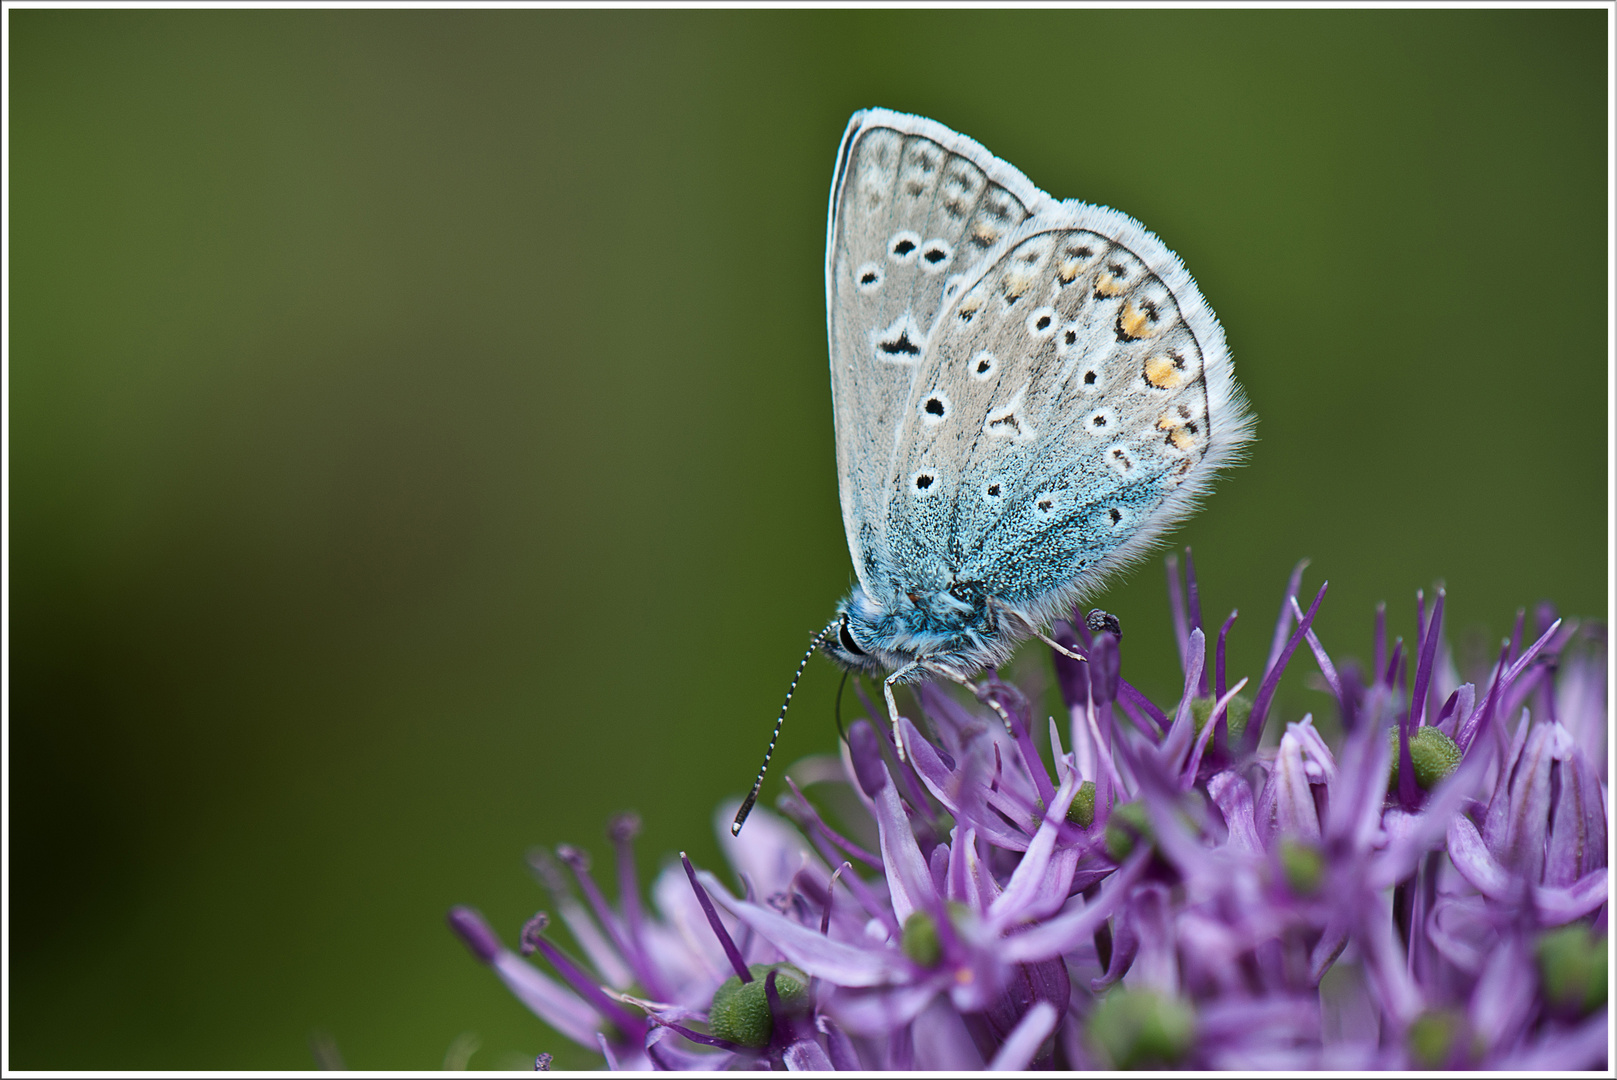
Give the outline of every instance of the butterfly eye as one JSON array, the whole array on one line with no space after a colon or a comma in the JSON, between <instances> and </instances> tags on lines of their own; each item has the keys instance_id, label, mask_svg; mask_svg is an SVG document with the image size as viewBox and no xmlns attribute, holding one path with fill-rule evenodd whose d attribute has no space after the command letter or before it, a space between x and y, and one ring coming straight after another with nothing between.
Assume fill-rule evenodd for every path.
<instances>
[{"instance_id":1,"label":"butterfly eye","mask_svg":"<svg viewBox=\"0 0 1617 1080\"><path fill-rule=\"evenodd\" d=\"M845 613L841 619L838 635L839 642L845 651L853 655L862 657L868 654L860 647L852 635L850 630L848 617Z\"/></svg>"}]
</instances>

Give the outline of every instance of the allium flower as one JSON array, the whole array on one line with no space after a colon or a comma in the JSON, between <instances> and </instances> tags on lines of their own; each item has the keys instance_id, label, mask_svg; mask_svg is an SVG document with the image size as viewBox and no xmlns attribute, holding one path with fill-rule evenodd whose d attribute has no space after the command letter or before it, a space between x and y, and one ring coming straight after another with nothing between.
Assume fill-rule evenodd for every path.
<instances>
[{"instance_id":1,"label":"allium flower","mask_svg":"<svg viewBox=\"0 0 1617 1080\"><path fill-rule=\"evenodd\" d=\"M883 723L857 719L834 757L800 762L775 815L759 811L736 841L728 836L735 805L721 807L715 822L739 889L681 858L653 883L654 912L641 908L630 847L636 821L615 820L619 900L609 904L575 848L532 857L574 947L554 941L543 911L522 928L514 954L470 908L454 908L450 925L540 1019L618 1068L973 1069L1182 1067L1196 1069L1589 1069L1608 1063L1605 628L1566 624L1542 608L1529 642L1523 615L1491 669L1463 682L1442 637L1444 596L1419 600L1414 646L1387 642L1384 612L1377 612L1370 670L1334 662L1312 628L1325 588L1304 608L1296 598L1304 566L1292 573L1263 671L1230 683L1224 653L1236 614L1221 623L1211 650L1187 553L1185 589L1170 557L1170 597L1184 684L1179 698L1161 709L1123 678L1119 635L1078 614L1055 637L1084 661L1053 653L1067 716L1036 735L1028 699L991 674L978 709L929 684L918 689L921 721L903 720L908 759L900 762ZM1269 732L1277 683L1305 645L1335 702L1342 739L1333 747L1307 716Z\"/></svg>"}]
</instances>

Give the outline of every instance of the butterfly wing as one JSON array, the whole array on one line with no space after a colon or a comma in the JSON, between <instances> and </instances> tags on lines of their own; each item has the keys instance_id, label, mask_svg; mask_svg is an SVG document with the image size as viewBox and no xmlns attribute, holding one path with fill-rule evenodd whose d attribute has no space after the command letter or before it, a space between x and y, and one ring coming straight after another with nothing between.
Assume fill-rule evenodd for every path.
<instances>
[{"instance_id":1,"label":"butterfly wing","mask_svg":"<svg viewBox=\"0 0 1617 1080\"><path fill-rule=\"evenodd\" d=\"M828 228L826 271L829 340L841 505L856 574L871 596L888 595L891 566L887 505L902 423L929 348L930 335L948 299L1002 251L1019 226L1039 211L1057 205L1023 176L972 141L931 120L885 110L867 110L853 115L842 141L833 182Z\"/></svg>"},{"instance_id":2,"label":"butterfly wing","mask_svg":"<svg viewBox=\"0 0 1617 1080\"><path fill-rule=\"evenodd\" d=\"M951 581L980 583L983 591L1044 624L1188 514L1218 468L1232 461L1250 435L1252 421L1234 375L1221 327L1179 259L1138 222L1113 210L1070 201L1046 208L1017 229L983 270L956 292L941 315L898 420L894 466L885 479L894 573L924 588L945 588Z\"/></svg>"}]
</instances>

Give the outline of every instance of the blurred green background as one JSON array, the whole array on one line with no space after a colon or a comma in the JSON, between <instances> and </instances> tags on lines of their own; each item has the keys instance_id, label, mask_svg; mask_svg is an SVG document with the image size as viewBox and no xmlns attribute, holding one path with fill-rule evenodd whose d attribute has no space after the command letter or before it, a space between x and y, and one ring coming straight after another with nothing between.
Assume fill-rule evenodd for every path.
<instances>
[{"instance_id":1,"label":"blurred green background","mask_svg":"<svg viewBox=\"0 0 1617 1080\"><path fill-rule=\"evenodd\" d=\"M471 1067L596 1062L530 1018L442 925L451 903L477 904L508 939L544 899L523 864L528 845L571 840L603 856L608 813L639 808L643 873L680 848L717 864L712 808L748 785L796 657L851 579L837 499L824 332L823 233L832 157L850 112L874 104L927 114L977 138L1055 195L1109 204L1141 219L1182 255L1223 321L1260 425L1251 458L1174 539L1194 545L1210 619L1241 606L1230 666L1256 675L1291 564L1312 557L1304 589L1332 580L1317 628L1338 659L1366 653L1375 601L1408 634L1416 589L1447 581L1452 636L1498 637L1519 607L1547 597L1572 614L1603 615L1606 594L1606 13L1602 11L669 12L10 11L10 1065L21 1068L304 1068L311 1031L328 1032L350 1067L435 1068L463 1032L481 1037ZM1126 627L1125 675L1161 698L1177 683L1159 560L1098 598ZM777 760L832 748L833 670L811 667ZM1304 656L1280 697L1283 716L1325 706ZM1035 647L1019 659L1030 679L1048 665Z\"/></svg>"}]
</instances>

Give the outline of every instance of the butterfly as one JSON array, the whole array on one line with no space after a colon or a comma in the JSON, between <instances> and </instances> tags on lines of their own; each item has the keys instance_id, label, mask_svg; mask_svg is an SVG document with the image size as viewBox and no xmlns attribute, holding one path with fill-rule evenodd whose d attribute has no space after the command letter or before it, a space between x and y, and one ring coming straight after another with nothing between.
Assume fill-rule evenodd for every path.
<instances>
[{"instance_id":1,"label":"butterfly","mask_svg":"<svg viewBox=\"0 0 1617 1080\"><path fill-rule=\"evenodd\" d=\"M1044 630L1188 515L1218 470L1237 461L1255 422L1235 378L1222 328L1178 257L1140 223L1112 208L1053 198L978 143L933 120L882 109L854 113L840 144L831 191L825 271L831 376L841 508L857 582L812 642L792 681L793 692L813 652L881 680L898 755L905 756L894 686L940 678L981 693L971 677L1008 659L1019 642L1035 637L1078 659ZM732 826L737 834L757 796L780 730L779 718L759 777Z\"/></svg>"}]
</instances>

